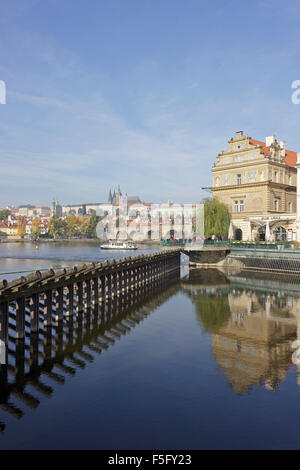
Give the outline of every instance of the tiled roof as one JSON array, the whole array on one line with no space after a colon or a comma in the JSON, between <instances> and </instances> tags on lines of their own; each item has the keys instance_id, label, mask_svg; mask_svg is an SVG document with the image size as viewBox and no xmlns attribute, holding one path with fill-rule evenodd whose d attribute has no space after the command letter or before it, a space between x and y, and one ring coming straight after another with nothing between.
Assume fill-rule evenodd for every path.
<instances>
[{"instance_id":1,"label":"tiled roof","mask_svg":"<svg viewBox=\"0 0 300 470\"><path fill-rule=\"evenodd\" d=\"M287 165L292 167L296 164L297 160L297 153L289 150L286 150L285 155L285 160ZM270 150L270 147L267 147L265 142L258 141L254 139L250 139L250 144L255 146L259 145L262 149L263 152L265 156L269 154Z\"/></svg>"}]
</instances>

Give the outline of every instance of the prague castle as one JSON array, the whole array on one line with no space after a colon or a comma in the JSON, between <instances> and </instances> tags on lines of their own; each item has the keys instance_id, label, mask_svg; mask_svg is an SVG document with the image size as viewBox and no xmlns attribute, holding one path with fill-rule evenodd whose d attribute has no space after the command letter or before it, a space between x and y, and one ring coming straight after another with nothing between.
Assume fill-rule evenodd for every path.
<instances>
[{"instance_id":1,"label":"prague castle","mask_svg":"<svg viewBox=\"0 0 300 470\"><path fill-rule=\"evenodd\" d=\"M214 196L227 205L232 215L229 237L238 240L296 240L296 207L297 185L297 171L295 167L297 160L297 153L286 149L286 145L284 141L277 142L275 136L266 137L265 142L255 140L239 131L230 140L228 150L220 152L212 169L213 177L213 185L211 189Z\"/></svg>"}]
</instances>

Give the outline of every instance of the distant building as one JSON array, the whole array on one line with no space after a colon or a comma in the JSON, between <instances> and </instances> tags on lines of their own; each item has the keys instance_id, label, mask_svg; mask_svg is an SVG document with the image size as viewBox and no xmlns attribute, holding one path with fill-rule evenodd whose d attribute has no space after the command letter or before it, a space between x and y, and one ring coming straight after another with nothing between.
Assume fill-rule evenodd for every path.
<instances>
[{"instance_id":1,"label":"distant building","mask_svg":"<svg viewBox=\"0 0 300 470\"><path fill-rule=\"evenodd\" d=\"M51 217L55 215L58 215L60 218L62 215L62 207L58 202L58 201L53 200L51 210Z\"/></svg>"}]
</instances>

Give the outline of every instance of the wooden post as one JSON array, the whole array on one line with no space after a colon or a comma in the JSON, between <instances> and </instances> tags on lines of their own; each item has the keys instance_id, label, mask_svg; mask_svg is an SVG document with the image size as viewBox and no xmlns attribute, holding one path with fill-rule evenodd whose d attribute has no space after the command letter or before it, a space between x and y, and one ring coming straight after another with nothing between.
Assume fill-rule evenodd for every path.
<instances>
[{"instance_id":1,"label":"wooden post","mask_svg":"<svg viewBox=\"0 0 300 470\"><path fill-rule=\"evenodd\" d=\"M130 288L130 271L131 270L127 269L125 271L125 289L127 293L128 293L128 292Z\"/></svg>"},{"instance_id":2,"label":"wooden post","mask_svg":"<svg viewBox=\"0 0 300 470\"><path fill-rule=\"evenodd\" d=\"M55 306L56 304L55 319L57 321L62 321L63 319L63 287L61 286L56 289L55 296Z\"/></svg>"},{"instance_id":3,"label":"wooden post","mask_svg":"<svg viewBox=\"0 0 300 470\"><path fill-rule=\"evenodd\" d=\"M44 325L47 326L51 326L52 324L52 290L47 290L44 294Z\"/></svg>"},{"instance_id":4,"label":"wooden post","mask_svg":"<svg viewBox=\"0 0 300 470\"><path fill-rule=\"evenodd\" d=\"M88 279L85 281L84 294L84 309L86 310L90 307L91 297L91 283L90 279Z\"/></svg>"},{"instance_id":5,"label":"wooden post","mask_svg":"<svg viewBox=\"0 0 300 470\"><path fill-rule=\"evenodd\" d=\"M22 297L16 300L16 338L19 339L24 339L25 333L25 299L26 298Z\"/></svg>"},{"instance_id":6,"label":"wooden post","mask_svg":"<svg viewBox=\"0 0 300 470\"><path fill-rule=\"evenodd\" d=\"M105 301L105 276L102 275L100 278L101 285L100 292L101 302L104 303Z\"/></svg>"},{"instance_id":7,"label":"wooden post","mask_svg":"<svg viewBox=\"0 0 300 470\"><path fill-rule=\"evenodd\" d=\"M32 294L29 300L30 315L30 319L31 327L30 325L31 332L38 332L39 330L39 296L37 293L33 293L35 294Z\"/></svg>"},{"instance_id":8,"label":"wooden post","mask_svg":"<svg viewBox=\"0 0 300 470\"><path fill-rule=\"evenodd\" d=\"M7 343L8 325L8 313L9 305L7 301L3 303L0 303L0 340L4 342L5 344Z\"/></svg>"},{"instance_id":9,"label":"wooden post","mask_svg":"<svg viewBox=\"0 0 300 470\"><path fill-rule=\"evenodd\" d=\"M106 298L110 299L111 297L111 273L108 273L106 279L107 283L106 281L107 289L106 294Z\"/></svg>"},{"instance_id":10,"label":"wooden post","mask_svg":"<svg viewBox=\"0 0 300 470\"><path fill-rule=\"evenodd\" d=\"M76 312L82 312L83 308L83 283L82 281L78 281L77 284L76 293L77 299Z\"/></svg>"},{"instance_id":11,"label":"wooden post","mask_svg":"<svg viewBox=\"0 0 300 470\"><path fill-rule=\"evenodd\" d=\"M98 303L98 299L99 295L98 290L98 277L96 277L92 279L92 303L93 305L97 305Z\"/></svg>"},{"instance_id":12,"label":"wooden post","mask_svg":"<svg viewBox=\"0 0 300 470\"><path fill-rule=\"evenodd\" d=\"M32 332L30 336L30 372L34 373L37 370L38 366L39 345L39 337L37 332Z\"/></svg>"},{"instance_id":13,"label":"wooden post","mask_svg":"<svg viewBox=\"0 0 300 470\"><path fill-rule=\"evenodd\" d=\"M67 293L66 306L66 317L68 317L73 316L74 298L74 286L73 284L69 284L66 289Z\"/></svg>"}]
</instances>

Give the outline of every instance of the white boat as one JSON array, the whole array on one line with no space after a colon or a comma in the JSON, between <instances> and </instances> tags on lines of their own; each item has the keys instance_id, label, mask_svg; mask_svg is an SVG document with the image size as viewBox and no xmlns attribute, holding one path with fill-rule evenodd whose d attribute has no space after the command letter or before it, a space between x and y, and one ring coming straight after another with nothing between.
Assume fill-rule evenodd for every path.
<instances>
[{"instance_id":1,"label":"white boat","mask_svg":"<svg viewBox=\"0 0 300 470\"><path fill-rule=\"evenodd\" d=\"M101 250L102 249L115 250L135 250L138 248L137 247L134 243L125 241L113 240L108 241L110 242L100 245Z\"/></svg>"}]
</instances>

